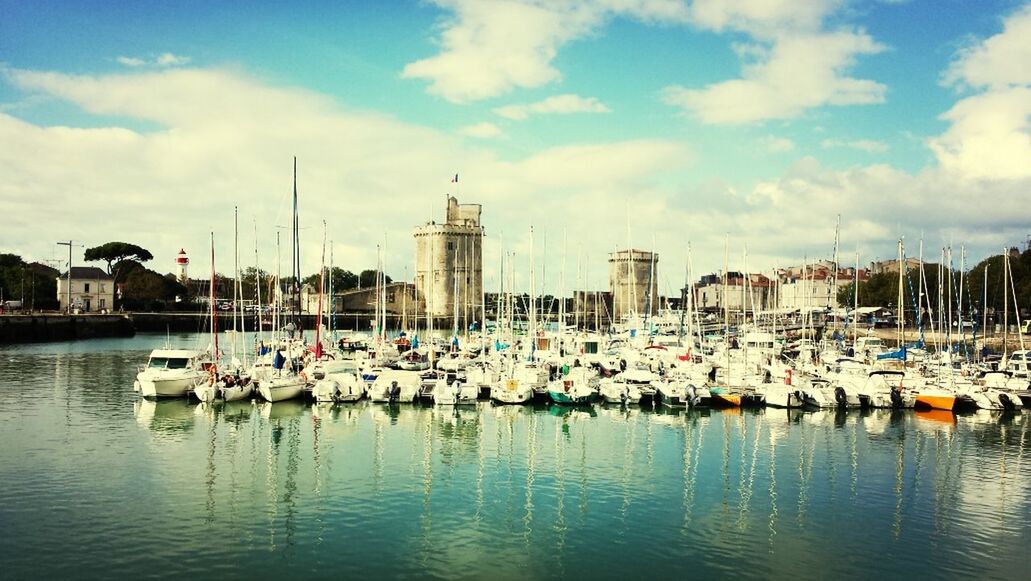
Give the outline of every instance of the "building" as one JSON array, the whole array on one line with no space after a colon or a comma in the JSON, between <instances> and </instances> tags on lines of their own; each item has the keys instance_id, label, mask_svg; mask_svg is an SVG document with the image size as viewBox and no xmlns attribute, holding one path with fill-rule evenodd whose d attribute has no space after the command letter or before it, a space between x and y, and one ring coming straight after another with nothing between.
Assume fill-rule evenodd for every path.
<instances>
[{"instance_id":1,"label":"building","mask_svg":"<svg viewBox=\"0 0 1031 581\"><path fill-rule=\"evenodd\" d=\"M573 291L572 312L567 313L567 325L578 325L578 328L600 330L608 328L612 322L612 293L605 291Z\"/></svg>"},{"instance_id":2,"label":"building","mask_svg":"<svg viewBox=\"0 0 1031 581\"><path fill-rule=\"evenodd\" d=\"M323 313L328 314L332 309L337 315L352 314L374 315L379 292L374 286L369 288L353 289L334 293L334 303L330 304L328 296L323 298ZM404 282L392 282L385 285L384 291L386 312L392 317L397 316L413 320L424 313L423 306L417 295L414 284ZM306 285L302 287L302 301L305 313L317 314L319 296L316 288Z\"/></svg>"},{"instance_id":3,"label":"building","mask_svg":"<svg viewBox=\"0 0 1031 581\"><path fill-rule=\"evenodd\" d=\"M657 253L631 249L611 253L608 260L609 268L610 291L612 298L612 316L614 320L619 320L628 315L648 314L653 315L658 312L659 299L657 290L658 286L658 274L657 269L658 257Z\"/></svg>"},{"instance_id":4,"label":"building","mask_svg":"<svg viewBox=\"0 0 1031 581\"><path fill-rule=\"evenodd\" d=\"M115 287L113 278L100 268L94 267L71 267L70 294L69 296L69 279L68 272L62 273L57 279L57 296L61 311L69 310L69 297L71 302L71 308L84 312L95 312L113 309L114 303Z\"/></svg>"},{"instance_id":5,"label":"building","mask_svg":"<svg viewBox=\"0 0 1031 581\"><path fill-rule=\"evenodd\" d=\"M891 259L893 260L880 261L871 263L869 269L869 274L894 273L899 273L899 259ZM907 271L912 271L921 267L921 262L918 258L908 257L905 260Z\"/></svg>"},{"instance_id":6,"label":"building","mask_svg":"<svg viewBox=\"0 0 1031 581\"><path fill-rule=\"evenodd\" d=\"M764 311L771 308L773 301L773 283L769 277L756 273L744 273L732 271L727 273L726 285L721 274L704 275L694 287L694 307L701 311L714 312L721 311L725 308L735 312L747 312Z\"/></svg>"},{"instance_id":7,"label":"building","mask_svg":"<svg viewBox=\"0 0 1031 581\"><path fill-rule=\"evenodd\" d=\"M456 198L448 196L446 221L441 224L430 222L416 229L414 233L416 248L416 262L415 285L417 294L425 299L425 312L434 317L454 317L456 306L465 326L478 318L482 300L482 244L484 230L480 223L481 217L481 206L477 204L459 204Z\"/></svg>"},{"instance_id":8,"label":"building","mask_svg":"<svg viewBox=\"0 0 1031 581\"><path fill-rule=\"evenodd\" d=\"M837 299L839 289L851 285L856 276L856 269L851 267L838 270L835 279L834 262L826 262L803 268L799 267L784 269L777 273L779 283L775 291L777 307L784 309L801 309L806 308L819 309L838 308ZM859 269L859 280L864 281L869 278L869 270ZM897 273L898 264L895 260L892 265Z\"/></svg>"}]
</instances>

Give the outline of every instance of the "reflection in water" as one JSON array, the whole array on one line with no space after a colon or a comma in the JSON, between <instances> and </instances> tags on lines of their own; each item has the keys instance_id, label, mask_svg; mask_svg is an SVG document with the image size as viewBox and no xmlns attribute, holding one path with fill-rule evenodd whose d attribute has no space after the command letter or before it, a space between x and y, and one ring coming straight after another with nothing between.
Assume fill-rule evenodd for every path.
<instances>
[{"instance_id":1,"label":"reflection in water","mask_svg":"<svg viewBox=\"0 0 1031 581\"><path fill-rule=\"evenodd\" d=\"M711 578L736 573L770 578L789 565L804 578L854 576L859 562L867 575L898 577L920 571L936 577L1021 578L1025 573L1019 560L991 556L1022 554L1031 532L1031 466L1025 459L1031 413L931 414L884 410L838 413L789 410L667 411L635 406L581 410L528 406L455 409L361 403L314 407L303 402L191 404L185 400L144 401L130 391L134 360L146 358L150 344L127 356L43 352L0 359L0 390L0 519L5 525L0 557L10 577L166 576L243 577L238 562L263 576L423 577L460 575L475 578L637 577L641 571L640 554L658 577L682 577L687 563L693 576ZM176 565L174 572L153 567L156 554ZM148 506L148 519L139 519L129 506ZM25 398L18 395L33 389L52 398ZM52 538L75 537L58 548Z\"/></svg>"}]
</instances>

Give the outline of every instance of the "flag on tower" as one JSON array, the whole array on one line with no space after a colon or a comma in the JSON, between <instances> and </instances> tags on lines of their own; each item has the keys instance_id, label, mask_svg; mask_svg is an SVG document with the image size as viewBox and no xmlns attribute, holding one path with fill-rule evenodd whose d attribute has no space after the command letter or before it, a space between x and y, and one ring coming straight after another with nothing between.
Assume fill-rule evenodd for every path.
<instances>
[{"instance_id":1,"label":"flag on tower","mask_svg":"<svg viewBox=\"0 0 1031 581\"><path fill-rule=\"evenodd\" d=\"M451 181L451 183L458 183L459 179L457 178L459 178L458 174L455 174L454 178Z\"/></svg>"}]
</instances>

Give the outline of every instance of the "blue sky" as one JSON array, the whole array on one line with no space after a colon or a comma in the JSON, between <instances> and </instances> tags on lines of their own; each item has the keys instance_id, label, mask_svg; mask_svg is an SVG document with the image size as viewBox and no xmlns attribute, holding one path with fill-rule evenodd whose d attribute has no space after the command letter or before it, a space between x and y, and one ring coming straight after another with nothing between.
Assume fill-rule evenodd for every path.
<instances>
[{"instance_id":1,"label":"blue sky","mask_svg":"<svg viewBox=\"0 0 1031 581\"><path fill-rule=\"evenodd\" d=\"M0 235L0 248L44 259L57 252L33 225L41 220L92 245L118 236L153 249L159 271L181 246L202 250L208 230L227 246L233 205L257 228L265 256L275 223L282 222L292 154L301 157L302 221L319 231L323 219L343 266L370 267L385 239L387 269L399 277L412 261L411 227L441 214L449 176L459 172L461 201L484 202L489 260L505 250L527 253L529 225L549 235L552 245L539 262L561 262L556 240L567 239L567 269L576 253L591 254L592 286L603 287L604 254L625 243L657 249L680 274L690 240L697 270L720 269L727 234L737 257L747 246L753 271L829 254L836 215L842 214L842 246L851 254L859 246L865 262L890 256L900 235L913 250L922 234L929 248L966 244L975 260L1025 238L1031 175L1027 59L1031 57L1031 9L1026 1L670 0L351 2L244 3L240 2L1 2L0 9L0 139L15 146L0 154L1 196L17 217ZM308 231L303 271L314 271L321 236Z\"/></svg>"}]
</instances>

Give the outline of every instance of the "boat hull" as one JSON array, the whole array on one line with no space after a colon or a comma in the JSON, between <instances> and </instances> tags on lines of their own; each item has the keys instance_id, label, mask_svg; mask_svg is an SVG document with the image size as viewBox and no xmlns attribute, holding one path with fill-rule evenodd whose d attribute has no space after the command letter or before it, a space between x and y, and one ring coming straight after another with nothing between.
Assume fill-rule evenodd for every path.
<instances>
[{"instance_id":1,"label":"boat hull","mask_svg":"<svg viewBox=\"0 0 1031 581\"><path fill-rule=\"evenodd\" d=\"M139 377L137 378L140 388L140 392L142 396L151 398L172 397L185 397L193 387L195 382L203 376L199 374L186 377L172 378L159 378Z\"/></svg>"},{"instance_id":2,"label":"boat hull","mask_svg":"<svg viewBox=\"0 0 1031 581\"><path fill-rule=\"evenodd\" d=\"M303 390L305 384L301 379L279 382L263 382L259 384L258 391L262 398L269 402L275 402L293 399L299 397Z\"/></svg>"},{"instance_id":3,"label":"boat hull","mask_svg":"<svg viewBox=\"0 0 1031 581\"><path fill-rule=\"evenodd\" d=\"M955 408L956 396L944 394L928 394L920 393L915 396L914 406L942 410L951 411Z\"/></svg>"}]
</instances>

